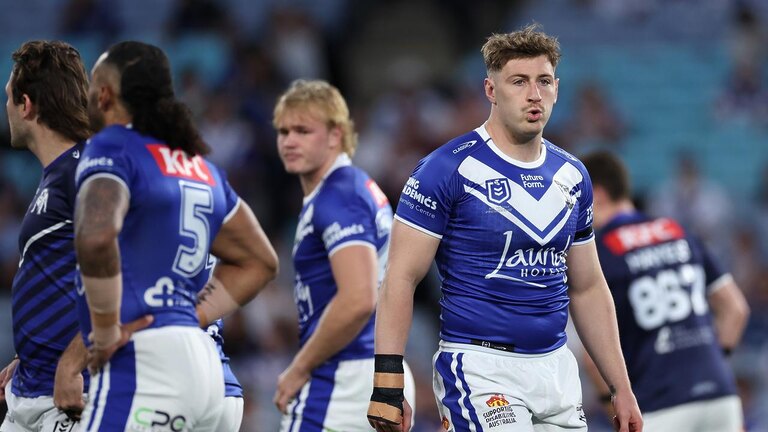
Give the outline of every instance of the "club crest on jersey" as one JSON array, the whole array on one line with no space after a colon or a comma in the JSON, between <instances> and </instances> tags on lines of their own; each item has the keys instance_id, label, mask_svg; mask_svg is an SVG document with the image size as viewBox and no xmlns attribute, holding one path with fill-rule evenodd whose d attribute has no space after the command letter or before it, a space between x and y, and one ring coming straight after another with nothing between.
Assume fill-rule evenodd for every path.
<instances>
[{"instance_id":1,"label":"club crest on jersey","mask_svg":"<svg viewBox=\"0 0 768 432\"><path fill-rule=\"evenodd\" d=\"M215 181L207 165L201 156L197 155L190 157L182 149L172 149L162 144L149 144L145 147L151 152L161 171L165 176L176 177L203 182L213 186L215 185Z\"/></svg>"},{"instance_id":2,"label":"club crest on jersey","mask_svg":"<svg viewBox=\"0 0 768 432\"><path fill-rule=\"evenodd\" d=\"M571 188L557 180L553 180L553 182L559 189L563 194L565 198L567 207L570 209L573 209L576 203L576 199L571 193Z\"/></svg>"},{"instance_id":3,"label":"club crest on jersey","mask_svg":"<svg viewBox=\"0 0 768 432\"><path fill-rule=\"evenodd\" d=\"M511 193L509 184L507 178L497 178L495 179L487 180L485 185L487 193L487 197L490 202L496 204L501 204L509 200Z\"/></svg>"},{"instance_id":4,"label":"club crest on jersey","mask_svg":"<svg viewBox=\"0 0 768 432\"><path fill-rule=\"evenodd\" d=\"M43 188L38 194L32 207L30 210L30 213L35 213L40 216L42 213L46 213L47 209L48 196L49 196L48 188Z\"/></svg>"}]
</instances>

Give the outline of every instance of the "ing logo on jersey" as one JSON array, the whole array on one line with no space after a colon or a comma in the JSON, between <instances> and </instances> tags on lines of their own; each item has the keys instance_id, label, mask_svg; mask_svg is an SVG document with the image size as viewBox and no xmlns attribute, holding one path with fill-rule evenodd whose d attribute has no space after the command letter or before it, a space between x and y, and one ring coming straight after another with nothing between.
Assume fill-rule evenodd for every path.
<instances>
[{"instance_id":1,"label":"ing logo on jersey","mask_svg":"<svg viewBox=\"0 0 768 432\"><path fill-rule=\"evenodd\" d=\"M165 176L176 177L203 182L213 186L217 183L211 174L207 164L201 156L197 155L190 157L182 149L172 149L162 144L148 144L146 146L156 161L161 171Z\"/></svg>"}]
</instances>

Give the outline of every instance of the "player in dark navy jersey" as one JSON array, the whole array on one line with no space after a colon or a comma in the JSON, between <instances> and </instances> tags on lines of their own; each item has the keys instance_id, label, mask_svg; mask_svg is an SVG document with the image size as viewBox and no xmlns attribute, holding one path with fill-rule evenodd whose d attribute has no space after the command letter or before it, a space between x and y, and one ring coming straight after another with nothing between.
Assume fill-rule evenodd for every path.
<instances>
[{"instance_id":1,"label":"player in dark navy jersey","mask_svg":"<svg viewBox=\"0 0 768 432\"><path fill-rule=\"evenodd\" d=\"M84 405L84 376L86 350L78 333L75 284L76 264L73 240L73 218L75 202L75 170L83 149L83 142L90 134L87 113L87 75L77 50L64 42L32 41L24 44L13 54L13 69L5 90L7 98L6 108L10 127L12 147L32 151L43 167L42 178L22 222L19 240L19 268L14 278L12 292L12 310L14 341L17 357L0 375L0 398L6 397L8 412L0 431L74 431Z\"/></svg>"},{"instance_id":2,"label":"player in dark navy jersey","mask_svg":"<svg viewBox=\"0 0 768 432\"><path fill-rule=\"evenodd\" d=\"M442 280L440 348L434 358L434 389L444 427L450 431L535 431L586 430L576 359L567 348L565 329L570 309L578 332L612 389L621 432L642 430L642 421L623 361L613 304L598 262L592 230L592 196L589 176L580 161L543 138L543 131L557 99L558 81L554 72L560 56L557 40L530 26L513 33L492 35L482 48L488 75L484 82L486 96L491 104L489 120L477 129L454 139L421 160L402 190L393 227L389 261L377 311L375 388L368 411L371 423L378 431L407 430L409 406L403 402L393 377L400 375L403 352L411 324L414 288L435 260Z\"/></svg>"},{"instance_id":3,"label":"player in dark navy jersey","mask_svg":"<svg viewBox=\"0 0 768 432\"><path fill-rule=\"evenodd\" d=\"M88 105L92 128L99 132L88 141L76 174L78 190L75 218L75 243L81 278L81 328L84 335L89 335L89 369L95 373L82 421L87 431L155 430L164 426L166 430L217 431L223 409L225 390L220 357L211 338L201 329L248 301L276 274L277 256L249 207L231 189L223 172L202 157L209 150L190 121L189 110L174 97L169 61L160 48L138 42L123 42L112 46L94 65ZM220 259L209 280L209 253Z\"/></svg>"},{"instance_id":4,"label":"player in dark navy jersey","mask_svg":"<svg viewBox=\"0 0 768 432\"><path fill-rule=\"evenodd\" d=\"M742 413L733 374L724 356L738 345L749 313L747 304L740 290L729 273L724 272L702 245L674 220L667 218L650 218L637 211L632 202L628 174L622 162L610 152L597 152L586 156L583 160L592 178L594 194L594 225L598 229L596 242L601 263L616 305L622 347L631 381L648 430L656 432L736 432L742 430ZM607 393L606 386L594 369L590 367L592 380L601 391Z\"/></svg>"},{"instance_id":5,"label":"player in dark navy jersey","mask_svg":"<svg viewBox=\"0 0 768 432\"><path fill-rule=\"evenodd\" d=\"M293 248L295 277L294 296L298 310L300 349L289 367L279 376L274 402L284 414L281 432L357 431L371 430L365 418L367 400L372 391L373 363L373 315L378 289L386 262L392 213L388 200L373 180L362 170L352 165L350 159L356 147L356 136L346 103L337 89L326 82L300 80L293 83L279 99L274 111L274 124L278 133L278 150L287 172L298 175L304 195ZM414 387L412 377L406 377L408 398L413 403Z\"/></svg>"}]
</instances>

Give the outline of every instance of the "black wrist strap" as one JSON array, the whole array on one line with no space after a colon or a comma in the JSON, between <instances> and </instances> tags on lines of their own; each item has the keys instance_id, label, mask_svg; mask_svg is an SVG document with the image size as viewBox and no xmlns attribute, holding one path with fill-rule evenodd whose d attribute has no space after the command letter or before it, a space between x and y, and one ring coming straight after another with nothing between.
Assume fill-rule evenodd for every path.
<instances>
[{"instance_id":1,"label":"black wrist strap","mask_svg":"<svg viewBox=\"0 0 768 432\"><path fill-rule=\"evenodd\" d=\"M374 359L374 372L393 373L404 373L403 362L403 356L394 354L375 354Z\"/></svg>"}]
</instances>

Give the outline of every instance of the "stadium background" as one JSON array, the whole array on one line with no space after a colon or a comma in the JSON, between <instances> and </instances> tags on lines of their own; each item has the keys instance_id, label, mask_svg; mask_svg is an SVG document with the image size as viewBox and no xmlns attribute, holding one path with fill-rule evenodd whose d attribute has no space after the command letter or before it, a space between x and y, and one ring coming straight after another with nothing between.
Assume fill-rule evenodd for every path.
<instances>
[{"instance_id":1,"label":"stadium background","mask_svg":"<svg viewBox=\"0 0 768 432\"><path fill-rule=\"evenodd\" d=\"M296 350L295 310L292 303L290 251L301 194L297 179L285 175L276 153L270 114L276 97L293 78L316 77L330 80L347 96L361 137L355 161L375 177L394 204L402 185L418 159L448 139L482 124L489 110L481 88L485 70L478 49L491 32L508 31L535 20L560 39L564 56L558 71L561 96L544 136L578 155L593 148L610 148L623 156L630 166L639 204L651 213L673 215L698 232L733 272L753 310L743 346L731 358L739 377L749 431L768 432L768 265L768 2L757 0L559 0L537 1L393 0L0 0L0 73L10 73L12 52L24 41L35 38L67 40L80 50L88 69L104 49L118 40L136 39L158 44L169 53L175 73L177 94L188 103L207 142L214 148L210 158L228 170L233 186L253 206L281 256L281 275L259 298L226 321L226 349L248 394L243 431L275 431L279 415L271 402L276 379ZM10 285L18 262L17 234L20 223L42 172L33 154L10 150L7 123L3 120L0 135L0 364L13 357L10 317ZM440 431L431 389L430 358L436 347L438 290L433 274L417 291L416 317L407 355L419 382L416 431ZM608 430L585 379L585 406L594 432Z\"/></svg>"}]
</instances>

